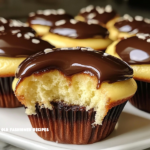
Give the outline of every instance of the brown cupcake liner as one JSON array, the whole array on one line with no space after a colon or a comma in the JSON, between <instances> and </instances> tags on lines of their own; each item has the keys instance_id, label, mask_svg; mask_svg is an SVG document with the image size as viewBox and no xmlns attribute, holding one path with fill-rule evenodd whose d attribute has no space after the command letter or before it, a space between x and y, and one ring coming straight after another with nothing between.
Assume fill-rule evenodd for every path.
<instances>
[{"instance_id":1,"label":"brown cupcake liner","mask_svg":"<svg viewBox=\"0 0 150 150\"><path fill-rule=\"evenodd\" d=\"M150 83L136 80L136 81L138 88L134 96L130 99L130 103L137 108L146 112L150 113Z\"/></svg>"},{"instance_id":2,"label":"brown cupcake liner","mask_svg":"<svg viewBox=\"0 0 150 150\"><path fill-rule=\"evenodd\" d=\"M53 103L53 110L48 109L44 108L40 108L37 104L36 109L37 114L35 115L30 115L28 116L32 125L33 128L47 128L50 130L48 131L36 131L37 134L42 138L49 141L52 141L60 143L75 144L89 144L100 141L108 136L114 129L120 115L126 103L126 102L122 103L122 104L112 108L105 117L103 121L102 125L97 125L93 127L92 125L95 121L95 116L96 112L92 109L88 111L87 112L85 107L73 106L68 106L63 103L59 102L61 103Z\"/></svg>"},{"instance_id":3,"label":"brown cupcake liner","mask_svg":"<svg viewBox=\"0 0 150 150\"><path fill-rule=\"evenodd\" d=\"M20 107L22 106L20 102L19 102L15 96L13 91L12 88L12 84L14 77L0 77L0 107L7 108L11 108Z\"/></svg>"}]
</instances>

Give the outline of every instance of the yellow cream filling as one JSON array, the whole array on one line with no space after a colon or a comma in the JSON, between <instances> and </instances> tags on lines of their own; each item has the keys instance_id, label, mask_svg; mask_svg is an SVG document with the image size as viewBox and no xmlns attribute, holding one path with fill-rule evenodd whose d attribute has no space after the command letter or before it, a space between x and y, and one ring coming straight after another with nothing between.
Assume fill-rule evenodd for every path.
<instances>
[{"instance_id":1,"label":"yellow cream filling","mask_svg":"<svg viewBox=\"0 0 150 150\"><path fill-rule=\"evenodd\" d=\"M114 27L114 25L118 20L118 19L121 17L117 16L115 17L109 21L107 22L106 27L108 29L112 27L113 25Z\"/></svg>"},{"instance_id":2,"label":"yellow cream filling","mask_svg":"<svg viewBox=\"0 0 150 150\"><path fill-rule=\"evenodd\" d=\"M16 69L17 69L19 65L25 58L21 58L11 57L0 57L0 77L4 77L15 76Z\"/></svg>"},{"instance_id":3,"label":"yellow cream filling","mask_svg":"<svg viewBox=\"0 0 150 150\"><path fill-rule=\"evenodd\" d=\"M83 16L77 15L79 16L75 16L75 19L79 21L85 22L85 20Z\"/></svg>"},{"instance_id":4,"label":"yellow cream filling","mask_svg":"<svg viewBox=\"0 0 150 150\"><path fill-rule=\"evenodd\" d=\"M47 34L41 38L46 41L47 41L53 45L58 48L67 47L75 47L77 46L90 47L96 50L102 50L108 48L106 47L112 43L112 41L108 38L97 38L81 39L75 39L62 36L50 33Z\"/></svg>"},{"instance_id":5,"label":"yellow cream filling","mask_svg":"<svg viewBox=\"0 0 150 150\"><path fill-rule=\"evenodd\" d=\"M39 25L31 25L31 26L36 32L39 36L42 36L48 33L49 33L50 27L49 26Z\"/></svg>"}]
</instances>

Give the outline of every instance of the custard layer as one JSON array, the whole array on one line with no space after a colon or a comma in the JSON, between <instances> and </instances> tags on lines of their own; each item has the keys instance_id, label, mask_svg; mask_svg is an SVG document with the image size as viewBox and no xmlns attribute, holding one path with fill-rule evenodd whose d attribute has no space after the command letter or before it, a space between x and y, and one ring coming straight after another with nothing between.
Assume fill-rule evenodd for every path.
<instances>
[{"instance_id":1,"label":"custard layer","mask_svg":"<svg viewBox=\"0 0 150 150\"><path fill-rule=\"evenodd\" d=\"M41 38L46 41L47 41L53 45L58 48L67 47L75 47L77 46L90 47L96 50L103 50L107 48L107 46L111 44L113 42L108 38L97 38L81 39L75 39L62 36L50 33L49 33Z\"/></svg>"},{"instance_id":2,"label":"custard layer","mask_svg":"<svg viewBox=\"0 0 150 150\"><path fill-rule=\"evenodd\" d=\"M0 57L0 77L6 77L15 76L16 69L17 69L19 65L25 58L26 57L21 58L23 57L20 58L12 57Z\"/></svg>"},{"instance_id":3,"label":"custard layer","mask_svg":"<svg viewBox=\"0 0 150 150\"><path fill-rule=\"evenodd\" d=\"M47 26L42 25L44 26L40 25L31 25L31 26L36 32L39 36L42 36L48 33L50 29L50 28L51 27Z\"/></svg>"}]
</instances>

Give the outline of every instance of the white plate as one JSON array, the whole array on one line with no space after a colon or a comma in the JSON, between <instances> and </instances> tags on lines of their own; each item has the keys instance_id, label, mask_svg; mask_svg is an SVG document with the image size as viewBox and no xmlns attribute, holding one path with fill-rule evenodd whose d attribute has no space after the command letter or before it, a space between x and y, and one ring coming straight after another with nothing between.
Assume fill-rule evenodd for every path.
<instances>
[{"instance_id":1,"label":"white plate","mask_svg":"<svg viewBox=\"0 0 150 150\"><path fill-rule=\"evenodd\" d=\"M109 137L104 140L103 141L88 145L78 145L60 144L46 141L37 136L36 133L29 131L31 132L4 132L0 131L0 140L1 140L19 147L25 149L38 149L42 150L46 149L57 150L102 150L100 149L107 150L139 150L144 149L150 147L150 114L138 110L132 106L128 103L125 108L121 115L118 123L115 130ZM31 128L30 122L29 122L28 118L24 112L24 108L8 109L6 109L0 108L0 129L4 128L8 128L10 131L10 128Z\"/></svg>"}]
</instances>

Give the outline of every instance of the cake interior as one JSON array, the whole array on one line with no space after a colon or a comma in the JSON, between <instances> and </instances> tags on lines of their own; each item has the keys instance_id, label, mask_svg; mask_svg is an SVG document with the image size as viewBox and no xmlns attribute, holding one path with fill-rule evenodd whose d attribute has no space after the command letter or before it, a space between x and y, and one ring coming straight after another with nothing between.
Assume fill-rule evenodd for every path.
<instances>
[{"instance_id":1,"label":"cake interior","mask_svg":"<svg viewBox=\"0 0 150 150\"><path fill-rule=\"evenodd\" d=\"M94 111L96 111L95 120L95 124L101 125L104 118L111 107L111 103L121 104L121 100L123 99L127 100L127 98L132 96L135 92L136 86L135 82L131 79L125 81L117 82L110 84L107 82L102 83L100 87L97 90L97 85L98 81L96 76L83 73L76 74L71 76L66 76L61 72L57 70L52 70L47 72L32 74L31 76L27 77L20 81L16 87L15 93L20 102L27 107L26 112L29 116L36 113L36 109L35 105L38 104L47 108L52 109L51 102L58 102L62 101L68 105L77 105L86 107L86 111L87 110L94 108ZM14 87L15 85L17 80L14 80ZM117 98L116 95L114 95L117 94Z\"/></svg>"}]
</instances>

